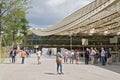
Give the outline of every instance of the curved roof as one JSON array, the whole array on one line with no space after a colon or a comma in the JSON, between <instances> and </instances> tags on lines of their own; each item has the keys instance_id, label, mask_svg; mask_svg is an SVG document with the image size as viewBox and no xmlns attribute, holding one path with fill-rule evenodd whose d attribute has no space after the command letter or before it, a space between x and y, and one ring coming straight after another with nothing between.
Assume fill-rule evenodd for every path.
<instances>
[{"instance_id":1,"label":"curved roof","mask_svg":"<svg viewBox=\"0 0 120 80\"><path fill-rule=\"evenodd\" d=\"M30 29L30 32L37 35L41 36L56 35L70 35L74 34L83 35L115 35L120 34L120 21L119 23L120 19L120 0L96 0L86 6L82 8L65 18L60 22L46 29Z\"/></svg>"}]
</instances>

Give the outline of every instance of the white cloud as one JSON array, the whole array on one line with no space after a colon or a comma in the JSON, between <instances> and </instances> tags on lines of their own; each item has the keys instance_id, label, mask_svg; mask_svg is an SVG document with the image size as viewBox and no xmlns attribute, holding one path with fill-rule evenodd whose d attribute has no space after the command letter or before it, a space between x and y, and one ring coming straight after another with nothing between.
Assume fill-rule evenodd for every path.
<instances>
[{"instance_id":1,"label":"white cloud","mask_svg":"<svg viewBox=\"0 0 120 80\"><path fill-rule=\"evenodd\" d=\"M66 1L67 0L48 0L46 4L53 7L60 5Z\"/></svg>"},{"instance_id":2,"label":"white cloud","mask_svg":"<svg viewBox=\"0 0 120 80\"><path fill-rule=\"evenodd\" d=\"M52 26L53 25L39 25L30 23L29 26L33 28L38 28L45 29Z\"/></svg>"},{"instance_id":3,"label":"white cloud","mask_svg":"<svg viewBox=\"0 0 120 80\"><path fill-rule=\"evenodd\" d=\"M41 27L38 25L30 23L29 26L34 28L37 27Z\"/></svg>"},{"instance_id":4,"label":"white cloud","mask_svg":"<svg viewBox=\"0 0 120 80\"><path fill-rule=\"evenodd\" d=\"M29 14L26 15L28 16L26 16L30 23L31 24L38 25L40 25L35 27L39 27L50 27L48 26L53 25L55 24L61 20L74 12L79 9L93 1L95 0L31 0L30 4L29 5L33 7L32 9L28 10Z\"/></svg>"}]
</instances>

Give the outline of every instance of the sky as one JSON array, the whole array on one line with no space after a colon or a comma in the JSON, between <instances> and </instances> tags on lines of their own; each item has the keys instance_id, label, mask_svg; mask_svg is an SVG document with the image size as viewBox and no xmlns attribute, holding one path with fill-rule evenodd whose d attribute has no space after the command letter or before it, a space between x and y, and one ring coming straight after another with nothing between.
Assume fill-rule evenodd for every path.
<instances>
[{"instance_id":1,"label":"sky","mask_svg":"<svg viewBox=\"0 0 120 80\"><path fill-rule=\"evenodd\" d=\"M42 29L50 27L53 25L54 25L59 22L66 17L78 10L88 4L92 2L93 1L95 0L29 0L29 6L33 7L28 10L28 15L27 13L26 17L29 22L29 26L31 26L33 28L44 28Z\"/></svg>"}]
</instances>

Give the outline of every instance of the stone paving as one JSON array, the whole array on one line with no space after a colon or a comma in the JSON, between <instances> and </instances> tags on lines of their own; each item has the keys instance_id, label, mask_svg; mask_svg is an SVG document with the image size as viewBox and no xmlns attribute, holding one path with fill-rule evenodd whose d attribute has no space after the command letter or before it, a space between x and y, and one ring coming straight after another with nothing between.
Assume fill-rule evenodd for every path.
<instances>
[{"instance_id":1,"label":"stone paving","mask_svg":"<svg viewBox=\"0 0 120 80\"><path fill-rule=\"evenodd\" d=\"M37 60L36 55L31 55L31 57L25 59L25 64L21 64L21 59L18 55L17 58L17 60L15 64L11 64L9 58L6 59L3 64L0 64L0 80L120 80L120 74L109 69L109 70L104 67L100 66L86 65L82 62L81 62L78 64L63 64L63 70L64 74L62 75L57 74L56 69L56 62L54 58L50 58L42 56L41 60L42 64L38 65L37 62ZM120 71L120 67L116 67L112 65L109 65L113 67L111 68L117 68L118 71ZM108 66L107 64L106 68Z\"/></svg>"}]
</instances>

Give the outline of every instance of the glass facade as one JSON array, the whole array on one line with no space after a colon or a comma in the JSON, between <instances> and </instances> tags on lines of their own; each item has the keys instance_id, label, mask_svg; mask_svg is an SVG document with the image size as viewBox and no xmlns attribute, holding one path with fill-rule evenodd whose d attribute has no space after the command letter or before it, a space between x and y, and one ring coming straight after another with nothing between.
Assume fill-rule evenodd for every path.
<instances>
[{"instance_id":1,"label":"glass facade","mask_svg":"<svg viewBox=\"0 0 120 80\"><path fill-rule=\"evenodd\" d=\"M57 47L62 48L66 48L70 49L70 46L71 44L73 49L78 49L78 48L80 49L84 47L86 48L87 47L95 47L99 48L102 47L106 48L110 47L114 49L116 49L114 48L120 49L120 38L118 38L118 43L110 43L110 39L115 37L113 36L72 36L72 40L71 37L69 36L56 36L58 35L45 36L29 35L26 42L26 46L31 47L35 47L33 46L38 45L40 47L54 47L59 48ZM88 39L88 45L82 45L82 39ZM72 41L72 44L71 42Z\"/></svg>"}]
</instances>

